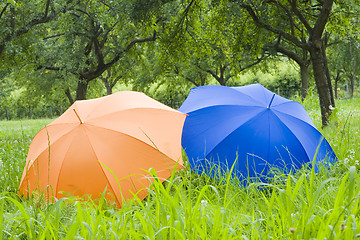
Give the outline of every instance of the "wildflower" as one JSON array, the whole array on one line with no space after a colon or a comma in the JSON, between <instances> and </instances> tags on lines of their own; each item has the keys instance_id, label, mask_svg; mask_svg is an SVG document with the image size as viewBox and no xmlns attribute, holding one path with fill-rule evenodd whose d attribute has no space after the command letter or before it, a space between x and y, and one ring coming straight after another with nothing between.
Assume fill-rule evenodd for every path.
<instances>
[{"instance_id":1,"label":"wildflower","mask_svg":"<svg viewBox=\"0 0 360 240\"><path fill-rule=\"evenodd\" d=\"M208 201L206 200L202 200L201 203L204 207L205 206L208 204Z\"/></svg>"},{"instance_id":2,"label":"wildflower","mask_svg":"<svg viewBox=\"0 0 360 240\"><path fill-rule=\"evenodd\" d=\"M355 162L355 166L356 164L358 167L359 163L359 160L356 160Z\"/></svg>"},{"instance_id":3,"label":"wildflower","mask_svg":"<svg viewBox=\"0 0 360 240\"><path fill-rule=\"evenodd\" d=\"M331 105L329 105L329 108L331 111L336 110L334 109L336 108Z\"/></svg>"},{"instance_id":4,"label":"wildflower","mask_svg":"<svg viewBox=\"0 0 360 240\"><path fill-rule=\"evenodd\" d=\"M343 223L340 225L340 230L343 231L348 227Z\"/></svg>"},{"instance_id":5,"label":"wildflower","mask_svg":"<svg viewBox=\"0 0 360 240\"><path fill-rule=\"evenodd\" d=\"M290 230L289 231L290 233L294 233L296 230L297 229L292 227L288 229Z\"/></svg>"}]
</instances>

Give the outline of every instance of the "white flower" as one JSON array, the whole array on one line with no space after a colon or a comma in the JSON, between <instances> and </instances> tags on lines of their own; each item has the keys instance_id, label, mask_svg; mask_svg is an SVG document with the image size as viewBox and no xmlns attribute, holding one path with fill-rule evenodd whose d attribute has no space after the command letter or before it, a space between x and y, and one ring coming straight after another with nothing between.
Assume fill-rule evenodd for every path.
<instances>
[{"instance_id":1,"label":"white flower","mask_svg":"<svg viewBox=\"0 0 360 240\"><path fill-rule=\"evenodd\" d=\"M329 105L329 108L331 111L336 110L334 109L336 108L331 105Z\"/></svg>"},{"instance_id":2,"label":"white flower","mask_svg":"<svg viewBox=\"0 0 360 240\"><path fill-rule=\"evenodd\" d=\"M204 206L206 206L208 203L208 201L206 200L201 200L201 204Z\"/></svg>"}]
</instances>

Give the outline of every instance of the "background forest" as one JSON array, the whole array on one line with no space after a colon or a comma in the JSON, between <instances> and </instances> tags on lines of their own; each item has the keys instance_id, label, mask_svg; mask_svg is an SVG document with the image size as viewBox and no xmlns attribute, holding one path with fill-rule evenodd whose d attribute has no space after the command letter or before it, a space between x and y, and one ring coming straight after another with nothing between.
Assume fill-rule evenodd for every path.
<instances>
[{"instance_id":1,"label":"background forest","mask_svg":"<svg viewBox=\"0 0 360 240\"><path fill-rule=\"evenodd\" d=\"M120 90L131 90L142 91L154 98L174 108L179 107L192 87L209 84L235 86L258 82L273 91L285 97L297 96L303 98L310 92L318 93L321 107L322 124L326 125L328 118L335 106L335 99L358 96L360 51L358 26L360 7L357 0L320 1L274 0L265 1L261 0L130 0L122 1L100 0L7 0L0 3L0 119L36 118L51 117L62 114L75 100L99 97Z\"/></svg>"}]
</instances>

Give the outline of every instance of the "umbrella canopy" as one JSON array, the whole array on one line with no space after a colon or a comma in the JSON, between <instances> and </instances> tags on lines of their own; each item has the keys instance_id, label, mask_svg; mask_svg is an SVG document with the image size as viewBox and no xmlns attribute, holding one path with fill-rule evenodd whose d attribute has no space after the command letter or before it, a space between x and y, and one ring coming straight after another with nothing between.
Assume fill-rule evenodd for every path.
<instances>
[{"instance_id":1,"label":"umbrella canopy","mask_svg":"<svg viewBox=\"0 0 360 240\"><path fill-rule=\"evenodd\" d=\"M241 87L207 86L193 88L185 101L178 111L189 114L185 121L182 138L182 145L189 159L191 168L200 173L204 172L209 173L209 168L220 165L221 170L227 170L234 166L234 172L239 177L254 177L267 172L270 167L290 167L299 168L304 164L312 161L315 156L317 162L326 158L333 162L336 157L331 147L316 128L301 104L287 99L273 93L258 83Z\"/></svg>"},{"instance_id":2,"label":"umbrella canopy","mask_svg":"<svg viewBox=\"0 0 360 240\"><path fill-rule=\"evenodd\" d=\"M60 198L68 194L78 196L91 195L93 198L97 198L106 191L106 198L115 201L120 207L124 200L131 198L136 194L142 200L147 194L147 188L151 183L149 170L153 169L160 180L168 178L174 170L182 168L181 145L181 135L183 125L186 115L156 101L142 93L129 91L123 91L105 97L89 100L76 101L64 114L44 128L37 134L31 143L20 185L20 192L26 195L31 194L37 189L50 197Z\"/></svg>"}]
</instances>

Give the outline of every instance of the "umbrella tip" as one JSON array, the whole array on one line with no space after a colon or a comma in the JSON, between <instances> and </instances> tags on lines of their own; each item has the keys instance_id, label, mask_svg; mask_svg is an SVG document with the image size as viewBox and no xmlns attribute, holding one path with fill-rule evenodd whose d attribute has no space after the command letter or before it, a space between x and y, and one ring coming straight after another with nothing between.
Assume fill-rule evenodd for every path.
<instances>
[{"instance_id":1,"label":"umbrella tip","mask_svg":"<svg viewBox=\"0 0 360 240\"><path fill-rule=\"evenodd\" d=\"M267 108L268 109L270 109L270 107L272 103L275 96L275 95L274 93Z\"/></svg>"},{"instance_id":2,"label":"umbrella tip","mask_svg":"<svg viewBox=\"0 0 360 240\"><path fill-rule=\"evenodd\" d=\"M75 107L73 110L75 113L80 122L80 124L84 124L83 123L80 117L76 111Z\"/></svg>"}]
</instances>

